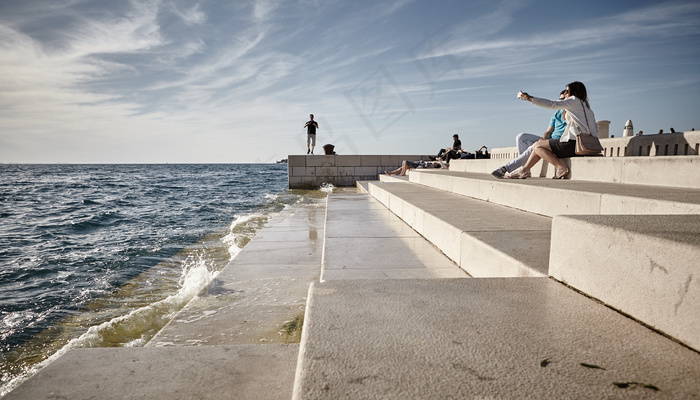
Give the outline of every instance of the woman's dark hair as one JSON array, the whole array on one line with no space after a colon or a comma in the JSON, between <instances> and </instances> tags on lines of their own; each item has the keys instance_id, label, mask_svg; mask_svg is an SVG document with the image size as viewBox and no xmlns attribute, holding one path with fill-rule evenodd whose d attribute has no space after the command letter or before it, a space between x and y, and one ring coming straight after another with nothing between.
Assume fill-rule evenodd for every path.
<instances>
[{"instance_id":1,"label":"woman's dark hair","mask_svg":"<svg viewBox=\"0 0 700 400\"><path fill-rule=\"evenodd\" d=\"M587 91L585 86L582 82L576 81L567 85L569 92L570 96L574 96L579 99L583 100L590 109L588 101Z\"/></svg>"}]
</instances>

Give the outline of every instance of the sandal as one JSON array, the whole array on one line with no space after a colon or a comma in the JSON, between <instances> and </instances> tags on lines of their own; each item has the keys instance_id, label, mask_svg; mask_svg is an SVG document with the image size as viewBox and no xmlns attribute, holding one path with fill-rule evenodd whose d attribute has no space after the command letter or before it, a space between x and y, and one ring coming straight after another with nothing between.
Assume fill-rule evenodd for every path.
<instances>
[{"instance_id":1,"label":"sandal","mask_svg":"<svg viewBox=\"0 0 700 400\"><path fill-rule=\"evenodd\" d=\"M531 176L531 175L530 171L526 171L521 167L520 167L506 176L507 178L514 179L525 179Z\"/></svg>"},{"instance_id":2,"label":"sandal","mask_svg":"<svg viewBox=\"0 0 700 400\"><path fill-rule=\"evenodd\" d=\"M564 179L567 174L568 176L569 171L568 168L564 167L565 168L556 168L554 177L552 178L555 179Z\"/></svg>"}]
</instances>

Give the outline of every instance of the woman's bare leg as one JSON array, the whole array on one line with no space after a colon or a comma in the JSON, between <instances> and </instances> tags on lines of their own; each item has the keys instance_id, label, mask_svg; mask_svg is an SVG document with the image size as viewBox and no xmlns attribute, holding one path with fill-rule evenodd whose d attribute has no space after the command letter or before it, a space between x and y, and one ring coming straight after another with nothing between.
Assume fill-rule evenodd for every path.
<instances>
[{"instance_id":1,"label":"woman's bare leg","mask_svg":"<svg viewBox=\"0 0 700 400\"><path fill-rule=\"evenodd\" d=\"M528 159L523 167L522 167L524 171L530 171L530 169L542 158L535 152L535 146L540 142L536 142L533 146L533 150L530 154L528 158Z\"/></svg>"},{"instance_id":2,"label":"woman's bare leg","mask_svg":"<svg viewBox=\"0 0 700 400\"><path fill-rule=\"evenodd\" d=\"M401 167L395 170L391 171L385 171L385 174L388 175L397 175L401 173L402 169Z\"/></svg>"},{"instance_id":3,"label":"woman's bare leg","mask_svg":"<svg viewBox=\"0 0 700 400\"><path fill-rule=\"evenodd\" d=\"M405 175L405 173L407 169L407 165L406 160L403 160L402 162L402 166L392 171L385 171L385 174L390 175Z\"/></svg>"},{"instance_id":4,"label":"woman's bare leg","mask_svg":"<svg viewBox=\"0 0 700 400\"><path fill-rule=\"evenodd\" d=\"M567 168L566 166L551 150L548 142L546 146L542 146L537 150L539 156L559 170Z\"/></svg>"},{"instance_id":5,"label":"woman's bare leg","mask_svg":"<svg viewBox=\"0 0 700 400\"><path fill-rule=\"evenodd\" d=\"M533 145L533 149L532 153L523 168L525 171L529 171L540 159L543 159L557 168L560 169L566 168L565 164L553 153L549 144L549 141L545 140L542 140L537 142Z\"/></svg>"}]
</instances>

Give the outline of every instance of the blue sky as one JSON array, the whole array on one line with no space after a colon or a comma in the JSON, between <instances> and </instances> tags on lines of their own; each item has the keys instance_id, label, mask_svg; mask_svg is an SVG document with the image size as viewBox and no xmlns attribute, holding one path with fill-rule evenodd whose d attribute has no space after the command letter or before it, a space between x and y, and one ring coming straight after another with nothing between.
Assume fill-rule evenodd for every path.
<instances>
[{"instance_id":1,"label":"blue sky","mask_svg":"<svg viewBox=\"0 0 700 400\"><path fill-rule=\"evenodd\" d=\"M339 154L431 154L451 143L452 134L459 133L465 148L513 146L515 135L522 131L540 134L546 129L551 112L516 99L518 89L540 97L555 98L569 81L585 82L597 120L611 120L610 133L620 137L626 120L632 119L635 129L650 133L673 127L678 131L700 128L698 117L700 85L700 3L696 1L504 1L396 0L392 1L160 0L105 1L67 0L0 0L0 162L45 163L200 163L269 162L306 151L304 124L313 112L320 125L317 145L332 143Z\"/></svg>"}]
</instances>

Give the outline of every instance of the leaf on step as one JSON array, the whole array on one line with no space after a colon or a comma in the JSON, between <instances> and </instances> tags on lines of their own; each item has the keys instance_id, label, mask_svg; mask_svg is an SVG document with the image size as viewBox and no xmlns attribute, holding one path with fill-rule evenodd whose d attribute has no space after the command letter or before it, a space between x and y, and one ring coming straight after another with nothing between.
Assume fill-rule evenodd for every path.
<instances>
[{"instance_id":1,"label":"leaf on step","mask_svg":"<svg viewBox=\"0 0 700 400\"><path fill-rule=\"evenodd\" d=\"M543 367L547 367L551 362L549 358L547 358L545 359L540 362L540 366Z\"/></svg>"},{"instance_id":2,"label":"leaf on step","mask_svg":"<svg viewBox=\"0 0 700 400\"><path fill-rule=\"evenodd\" d=\"M605 368L592 364L585 363L581 362L583 363L578 363L582 366L588 368L594 369L598 369L605 370Z\"/></svg>"},{"instance_id":3,"label":"leaf on step","mask_svg":"<svg viewBox=\"0 0 700 400\"><path fill-rule=\"evenodd\" d=\"M633 388L641 387L646 389L650 389L656 391L660 391L660 389L654 385L650 384L645 384L637 382L613 382L613 384L617 387L622 389Z\"/></svg>"}]
</instances>

